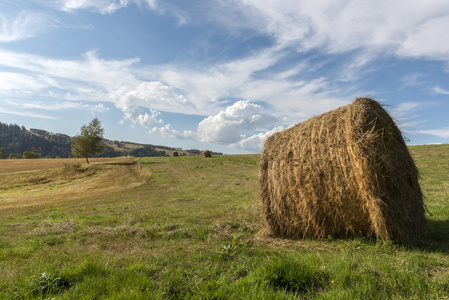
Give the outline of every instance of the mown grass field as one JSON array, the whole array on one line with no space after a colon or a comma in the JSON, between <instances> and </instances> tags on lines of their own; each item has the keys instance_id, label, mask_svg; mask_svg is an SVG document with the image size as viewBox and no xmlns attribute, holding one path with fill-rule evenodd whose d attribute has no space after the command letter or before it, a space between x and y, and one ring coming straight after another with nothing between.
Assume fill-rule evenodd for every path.
<instances>
[{"instance_id":1,"label":"mown grass field","mask_svg":"<svg viewBox=\"0 0 449 300\"><path fill-rule=\"evenodd\" d=\"M449 299L449 145L411 146L411 151L420 170L422 187L426 200L430 233L416 240L402 243L380 242L362 238L313 240L290 240L266 237L260 233L263 223L258 195L258 156L215 156L211 159L196 157L174 157L142 158L138 164L131 158L109 159L92 159L91 165L72 159L0 160L0 299L298 299L304 297L310 299Z\"/></svg>"}]
</instances>

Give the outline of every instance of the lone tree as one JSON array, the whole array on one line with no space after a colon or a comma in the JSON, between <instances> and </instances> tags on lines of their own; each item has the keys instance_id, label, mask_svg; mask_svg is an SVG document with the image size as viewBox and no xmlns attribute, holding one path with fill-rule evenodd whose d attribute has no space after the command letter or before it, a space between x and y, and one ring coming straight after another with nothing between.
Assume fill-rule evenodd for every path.
<instances>
[{"instance_id":1,"label":"lone tree","mask_svg":"<svg viewBox=\"0 0 449 300\"><path fill-rule=\"evenodd\" d=\"M100 127L101 123L96 117L87 126L83 125L81 128L81 133L73 138L72 150L72 154L77 157L85 157L87 163L89 163L88 156L95 154L100 153L104 150L105 146L100 143L103 138L104 129Z\"/></svg>"}]
</instances>

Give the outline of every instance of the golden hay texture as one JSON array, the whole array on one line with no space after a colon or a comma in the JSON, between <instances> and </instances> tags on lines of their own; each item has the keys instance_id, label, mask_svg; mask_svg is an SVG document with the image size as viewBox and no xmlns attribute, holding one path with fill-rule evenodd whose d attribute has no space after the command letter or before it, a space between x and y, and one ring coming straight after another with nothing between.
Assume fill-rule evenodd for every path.
<instances>
[{"instance_id":1,"label":"golden hay texture","mask_svg":"<svg viewBox=\"0 0 449 300\"><path fill-rule=\"evenodd\" d=\"M354 103L312 118L282 132L275 134L266 140L260 162L260 189L265 218L270 234L294 238L338 236L366 236L381 239L390 239L413 238L427 229L422 193L418 181L418 172L400 131L388 113L375 101L369 98L356 98Z\"/></svg>"},{"instance_id":2,"label":"golden hay texture","mask_svg":"<svg viewBox=\"0 0 449 300\"><path fill-rule=\"evenodd\" d=\"M201 152L201 156L207 158L211 158L212 156L210 151L208 150L203 151Z\"/></svg>"},{"instance_id":3,"label":"golden hay texture","mask_svg":"<svg viewBox=\"0 0 449 300\"><path fill-rule=\"evenodd\" d=\"M178 157L179 155L179 153L175 151L176 152L172 152L172 156L174 157Z\"/></svg>"}]
</instances>

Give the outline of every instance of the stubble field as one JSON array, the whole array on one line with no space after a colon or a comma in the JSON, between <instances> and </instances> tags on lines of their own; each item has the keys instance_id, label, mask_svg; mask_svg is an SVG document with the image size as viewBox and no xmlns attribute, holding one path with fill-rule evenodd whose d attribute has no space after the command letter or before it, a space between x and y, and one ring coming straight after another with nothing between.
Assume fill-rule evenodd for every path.
<instances>
[{"instance_id":1,"label":"stubble field","mask_svg":"<svg viewBox=\"0 0 449 300\"><path fill-rule=\"evenodd\" d=\"M427 216L430 232L417 240L400 243L375 241L361 238L313 240L291 240L268 237L262 234L263 222L258 194L258 155L234 156L215 156L209 160L199 157L167 157L145 158L92 159L91 165L72 159L0 160L0 299L288 299L308 298L321 299L449 299L449 144L410 147L421 174L421 184L429 212Z\"/></svg>"}]
</instances>

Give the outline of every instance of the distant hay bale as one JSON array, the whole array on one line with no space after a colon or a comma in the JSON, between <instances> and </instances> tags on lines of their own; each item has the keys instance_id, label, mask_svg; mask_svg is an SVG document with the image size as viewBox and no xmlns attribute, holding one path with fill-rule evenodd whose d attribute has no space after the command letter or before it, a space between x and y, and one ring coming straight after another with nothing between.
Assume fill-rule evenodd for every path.
<instances>
[{"instance_id":1,"label":"distant hay bale","mask_svg":"<svg viewBox=\"0 0 449 300\"><path fill-rule=\"evenodd\" d=\"M212 156L210 151L208 150L203 151L201 152L201 156L205 158L211 158Z\"/></svg>"},{"instance_id":2,"label":"distant hay bale","mask_svg":"<svg viewBox=\"0 0 449 300\"><path fill-rule=\"evenodd\" d=\"M415 237L427 229L422 193L418 181L418 171L399 130L389 114L375 101L369 98L358 98L351 104L312 118L282 132L273 135L266 140L260 162L260 189L265 218L270 234L294 238L338 236L365 236L380 239L398 239Z\"/></svg>"},{"instance_id":3,"label":"distant hay bale","mask_svg":"<svg viewBox=\"0 0 449 300\"><path fill-rule=\"evenodd\" d=\"M178 157L179 155L179 153L175 151L176 152L172 152L172 156L174 157Z\"/></svg>"}]
</instances>

